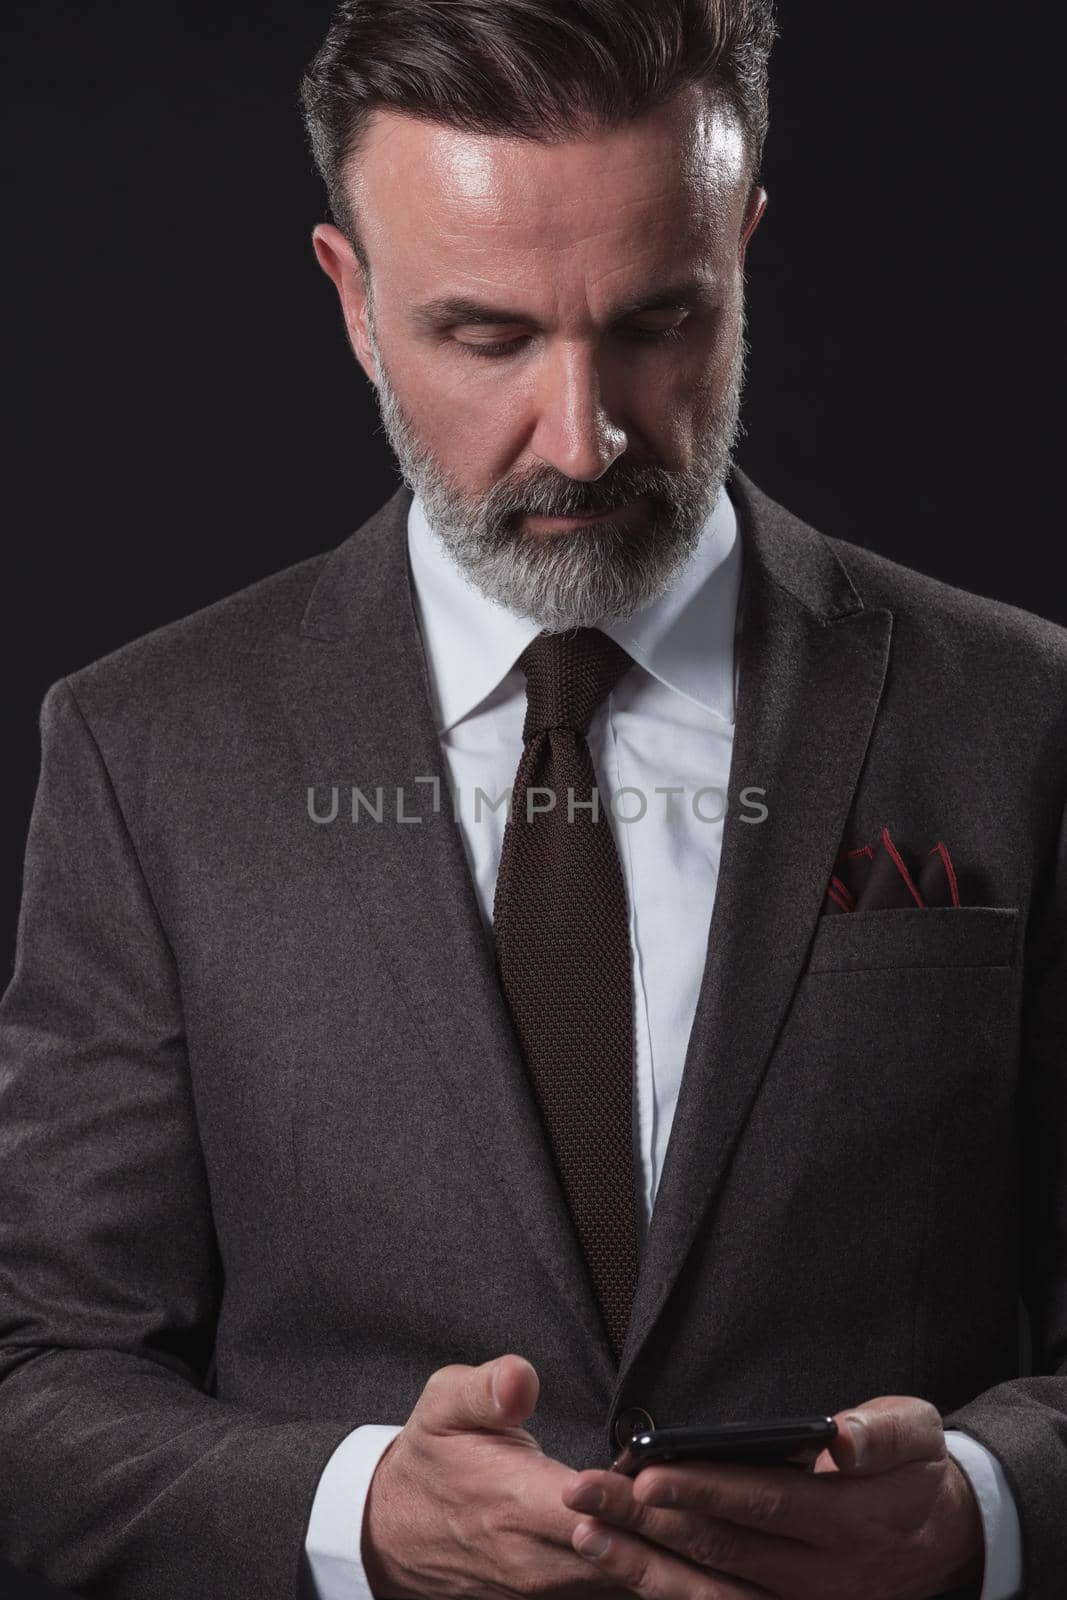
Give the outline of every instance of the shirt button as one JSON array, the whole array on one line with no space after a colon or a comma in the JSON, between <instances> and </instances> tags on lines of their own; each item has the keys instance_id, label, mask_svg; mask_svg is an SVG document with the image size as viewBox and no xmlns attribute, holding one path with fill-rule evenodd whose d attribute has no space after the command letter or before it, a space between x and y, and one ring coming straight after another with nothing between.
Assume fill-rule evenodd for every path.
<instances>
[{"instance_id":1,"label":"shirt button","mask_svg":"<svg viewBox=\"0 0 1067 1600\"><path fill-rule=\"evenodd\" d=\"M633 1436L653 1429L655 1425L652 1417L644 1408L635 1407L624 1410L617 1416L614 1426L614 1438L619 1449L624 1449L630 1442Z\"/></svg>"}]
</instances>

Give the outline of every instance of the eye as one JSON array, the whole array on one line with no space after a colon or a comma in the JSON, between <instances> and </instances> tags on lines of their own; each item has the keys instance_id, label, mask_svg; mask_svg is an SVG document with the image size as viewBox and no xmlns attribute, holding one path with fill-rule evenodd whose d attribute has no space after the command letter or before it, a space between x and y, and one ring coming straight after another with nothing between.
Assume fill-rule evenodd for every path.
<instances>
[{"instance_id":1,"label":"eye","mask_svg":"<svg viewBox=\"0 0 1067 1600\"><path fill-rule=\"evenodd\" d=\"M459 340L453 341L464 354L479 359L500 359L516 354L529 343L528 335L505 341L472 343ZM663 329L648 329L634 326L620 331L623 337L647 344L665 343L680 340L683 336L687 319Z\"/></svg>"}]
</instances>

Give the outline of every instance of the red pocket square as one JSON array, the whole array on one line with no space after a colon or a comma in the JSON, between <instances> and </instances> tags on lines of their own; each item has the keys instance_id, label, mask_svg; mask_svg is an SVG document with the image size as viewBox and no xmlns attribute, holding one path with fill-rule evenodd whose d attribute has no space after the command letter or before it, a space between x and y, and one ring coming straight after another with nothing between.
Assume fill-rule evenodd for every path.
<instances>
[{"instance_id":1,"label":"red pocket square","mask_svg":"<svg viewBox=\"0 0 1067 1600\"><path fill-rule=\"evenodd\" d=\"M947 846L940 840L929 850L913 856L911 865L892 838L886 825L876 843L844 851L837 859L823 906L824 913L852 912L872 910L960 906L957 877Z\"/></svg>"}]
</instances>

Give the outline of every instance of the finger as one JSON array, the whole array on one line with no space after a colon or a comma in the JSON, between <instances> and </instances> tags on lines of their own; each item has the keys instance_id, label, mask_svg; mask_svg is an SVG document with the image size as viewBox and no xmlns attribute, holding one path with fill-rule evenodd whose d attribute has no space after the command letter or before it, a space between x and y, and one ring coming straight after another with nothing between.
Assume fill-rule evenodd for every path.
<instances>
[{"instance_id":1,"label":"finger","mask_svg":"<svg viewBox=\"0 0 1067 1600\"><path fill-rule=\"evenodd\" d=\"M835 1415L839 1435L827 1446L840 1471L854 1476L883 1473L910 1462L941 1459L946 1453L941 1415L932 1404L918 1397L906 1396L882 1396Z\"/></svg>"},{"instance_id":2,"label":"finger","mask_svg":"<svg viewBox=\"0 0 1067 1600\"><path fill-rule=\"evenodd\" d=\"M619 1497L605 1498L604 1508L596 1512L595 1521L613 1530L635 1535L702 1568L768 1586L773 1593L796 1578L815 1555L815 1547L804 1542L746 1528L729 1521L710 1518L701 1512L667 1509L640 1503L631 1496L627 1504Z\"/></svg>"},{"instance_id":3,"label":"finger","mask_svg":"<svg viewBox=\"0 0 1067 1600\"><path fill-rule=\"evenodd\" d=\"M637 1526L632 1507L675 1507L781 1539L790 1539L813 1546L826 1546L840 1538L841 1527L861 1509L861 1498L870 1512L869 1491L840 1474L818 1475L791 1467L749 1467L703 1462L678 1462L672 1466L648 1467L634 1479L620 1472L586 1470L565 1487L565 1504L622 1525ZM576 1499L578 1478L605 1491L603 1509L583 1505ZM667 1491L673 1491L673 1501L667 1500Z\"/></svg>"},{"instance_id":4,"label":"finger","mask_svg":"<svg viewBox=\"0 0 1067 1600\"><path fill-rule=\"evenodd\" d=\"M574 1546L593 1567L644 1600L778 1600L775 1592L749 1581L675 1555L635 1535L599 1521L582 1521L575 1530Z\"/></svg>"},{"instance_id":5,"label":"finger","mask_svg":"<svg viewBox=\"0 0 1067 1600\"><path fill-rule=\"evenodd\" d=\"M767 1582L775 1571L772 1558L784 1547L827 1545L838 1538L846 1508L840 1491L831 1499L821 1482L790 1468L748 1468L701 1463L646 1469L634 1481L620 1472L593 1470L574 1475L563 1487L564 1503L577 1511L654 1539L686 1553L685 1528L691 1531L696 1517L702 1523L713 1521L735 1532L747 1555L763 1560ZM852 1501L857 1487L836 1480ZM664 1490L674 1490L674 1502L668 1506ZM743 1530L752 1535L748 1541L740 1541Z\"/></svg>"}]
</instances>

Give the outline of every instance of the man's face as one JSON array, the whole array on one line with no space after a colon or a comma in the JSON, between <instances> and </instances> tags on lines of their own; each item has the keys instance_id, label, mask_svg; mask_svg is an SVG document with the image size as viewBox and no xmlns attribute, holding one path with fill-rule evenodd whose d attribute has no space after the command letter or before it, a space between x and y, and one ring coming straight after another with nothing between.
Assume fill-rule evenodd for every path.
<instances>
[{"instance_id":1,"label":"man's face","mask_svg":"<svg viewBox=\"0 0 1067 1600\"><path fill-rule=\"evenodd\" d=\"M464 132L391 112L376 113L354 162L349 184L373 276L371 298L349 245L337 229L322 224L314 234L319 261L338 287L354 351L378 390L383 423L406 480L424 502L430 525L469 579L487 596L555 631L628 616L668 588L692 552L729 469L737 432L744 359L743 256L767 198L748 184L740 126L731 110L693 89L648 116L618 129L554 145ZM557 518L606 513L584 523Z\"/></svg>"}]
</instances>

